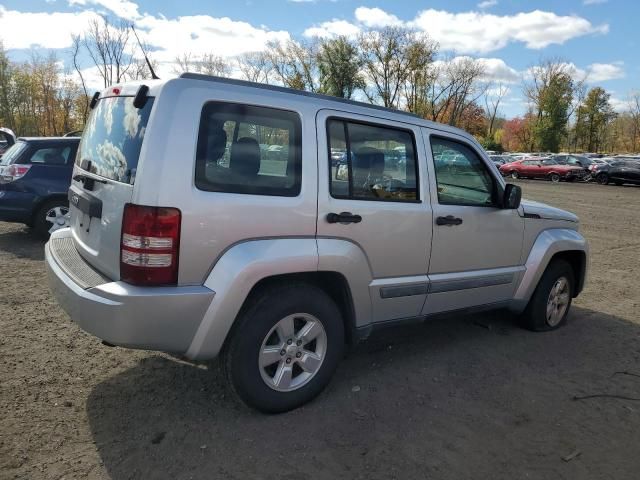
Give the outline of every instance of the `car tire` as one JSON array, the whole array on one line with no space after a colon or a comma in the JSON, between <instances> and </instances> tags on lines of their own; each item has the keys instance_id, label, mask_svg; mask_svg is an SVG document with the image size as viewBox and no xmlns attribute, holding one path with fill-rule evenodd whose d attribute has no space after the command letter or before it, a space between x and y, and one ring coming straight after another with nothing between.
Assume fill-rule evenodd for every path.
<instances>
[{"instance_id":1,"label":"car tire","mask_svg":"<svg viewBox=\"0 0 640 480\"><path fill-rule=\"evenodd\" d=\"M520 176L518 172L516 171L512 171L510 174L511 178L517 180Z\"/></svg>"},{"instance_id":2,"label":"car tire","mask_svg":"<svg viewBox=\"0 0 640 480\"><path fill-rule=\"evenodd\" d=\"M609 177L607 173L601 173L596 176L596 180L598 184L604 185L608 185L609 181Z\"/></svg>"},{"instance_id":3,"label":"car tire","mask_svg":"<svg viewBox=\"0 0 640 480\"><path fill-rule=\"evenodd\" d=\"M571 306L575 285L575 280L572 267L568 262L559 259L551 262L542 276L521 318L523 327L533 331L546 331L558 329L564 324Z\"/></svg>"},{"instance_id":4,"label":"car tire","mask_svg":"<svg viewBox=\"0 0 640 480\"><path fill-rule=\"evenodd\" d=\"M290 285L278 285L265 288L252 297L238 318L223 356L224 369L234 391L246 405L266 413L281 413L298 407L312 400L326 387L344 353L345 343L344 325L340 309L328 294L319 288L309 284L297 283ZM308 338L301 339L308 330Z\"/></svg>"},{"instance_id":5,"label":"car tire","mask_svg":"<svg viewBox=\"0 0 640 480\"><path fill-rule=\"evenodd\" d=\"M556 173L551 173L549 177L552 182L555 183L559 183L561 179L560 175Z\"/></svg>"},{"instance_id":6,"label":"car tire","mask_svg":"<svg viewBox=\"0 0 640 480\"><path fill-rule=\"evenodd\" d=\"M69 206L66 199L52 199L44 202L36 212L33 218L32 223L33 228L37 236L46 239L56 230L69 226Z\"/></svg>"}]
</instances>

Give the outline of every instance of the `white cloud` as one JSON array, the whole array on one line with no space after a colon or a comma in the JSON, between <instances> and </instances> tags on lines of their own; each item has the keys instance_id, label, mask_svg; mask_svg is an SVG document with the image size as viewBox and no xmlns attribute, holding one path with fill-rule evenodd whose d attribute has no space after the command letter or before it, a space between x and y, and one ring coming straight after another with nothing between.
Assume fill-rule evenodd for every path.
<instances>
[{"instance_id":1,"label":"white cloud","mask_svg":"<svg viewBox=\"0 0 640 480\"><path fill-rule=\"evenodd\" d=\"M419 13L409 25L428 32L440 45L443 50L454 51L462 53L485 53L501 49L513 42L522 42L529 49L540 49L553 44L561 44L573 38L588 34L608 32L608 25L594 26L586 19L576 16L559 16L554 13L537 10L530 12L502 16L476 12L452 13L440 10L428 9Z\"/></svg>"},{"instance_id":2,"label":"white cloud","mask_svg":"<svg viewBox=\"0 0 640 480\"><path fill-rule=\"evenodd\" d=\"M356 20L365 26L371 28L380 28L388 26L397 26L402 24L402 22L397 16L390 14L379 8L358 7L355 11Z\"/></svg>"},{"instance_id":3,"label":"white cloud","mask_svg":"<svg viewBox=\"0 0 640 480\"><path fill-rule=\"evenodd\" d=\"M138 5L132 1L126 0L68 0L69 6L77 5L81 6L94 5L105 8L121 18L129 20L134 20L140 18L140 14L138 11Z\"/></svg>"},{"instance_id":4,"label":"white cloud","mask_svg":"<svg viewBox=\"0 0 640 480\"><path fill-rule=\"evenodd\" d=\"M583 5L591 5L602 4L607 3L608 0L583 0Z\"/></svg>"},{"instance_id":5,"label":"white cloud","mask_svg":"<svg viewBox=\"0 0 640 480\"><path fill-rule=\"evenodd\" d=\"M51 13L37 12L23 12L6 9L0 4L0 30L5 48L10 49L26 49L36 46L55 49L69 47L71 43L71 34L79 34L84 31L89 21L96 18L96 14L89 11L73 13L65 13L57 12Z\"/></svg>"},{"instance_id":6,"label":"white cloud","mask_svg":"<svg viewBox=\"0 0 640 480\"><path fill-rule=\"evenodd\" d=\"M478 3L477 7L481 9L484 9L492 7L498 4L498 1L496 0L486 0L479 3Z\"/></svg>"},{"instance_id":7,"label":"white cloud","mask_svg":"<svg viewBox=\"0 0 640 480\"><path fill-rule=\"evenodd\" d=\"M522 79L522 74L513 68L507 65L502 59L496 58L477 58L478 61L483 64L485 71L485 77L487 80L499 83L511 84L520 82Z\"/></svg>"},{"instance_id":8,"label":"white cloud","mask_svg":"<svg viewBox=\"0 0 640 480\"><path fill-rule=\"evenodd\" d=\"M347 21L335 19L330 21L324 22L317 26L307 28L303 33L304 36L309 37L332 38L338 36L345 36L351 38L355 37L361 32L360 27Z\"/></svg>"},{"instance_id":9,"label":"white cloud","mask_svg":"<svg viewBox=\"0 0 640 480\"><path fill-rule=\"evenodd\" d=\"M625 74L623 67L623 62L615 62L610 64L596 63L591 64L587 69L589 83L591 83L623 78Z\"/></svg>"}]
</instances>

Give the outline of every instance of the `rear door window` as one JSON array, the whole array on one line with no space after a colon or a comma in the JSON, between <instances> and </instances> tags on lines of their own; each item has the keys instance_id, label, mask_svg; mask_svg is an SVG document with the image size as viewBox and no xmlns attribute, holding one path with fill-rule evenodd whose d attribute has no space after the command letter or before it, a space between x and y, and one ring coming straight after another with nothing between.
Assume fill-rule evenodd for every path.
<instances>
[{"instance_id":1,"label":"rear door window","mask_svg":"<svg viewBox=\"0 0 640 480\"><path fill-rule=\"evenodd\" d=\"M38 149L34 151L27 163L46 165L66 165L70 163L72 150L73 150L72 146L66 145L67 146L38 148Z\"/></svg>"},{"instance_id":2,"label":"rear door window","mask_svg":"<svg viewBox=\"0 0 640 480\"><path fill-rule=\"evenodd\" d=\"M138 109L133 104L133 97L109 97L99 100L92 112L83 133L76 162L80 167L103 177L119 182L133 184L138 163L141 148L154 99L149 96L143 108Z\"/></svg>"},{"instance_id":3,"label":"rear door window","mask_svg":"<svg viewBox=\"0 0 640 480\"><path fill-rule=\"evenodd\" d=\"M202 110L197 146L195 184L197 188L207 191L261 195L296 196L300 193L301 183L302 148L301 141L301 124L299 115L293 112L269 108L217 102L208 102Z\"/></svg>"},{"instance_id":4,"label":"rear door window","mask_svg":"<svg viewBox=\"0 0 640 480\"><path fill-rule=\"evenodd\" d=\"M333 198L345 198L357 200L397 201L419 201L417 182L417 164L413 134L409 131L383 126L332 119L327 124L330 150L329 167L331 171L330 191ZM334 153L341 154L342 161L334 162Z\"/></svg>"}]
</instances>

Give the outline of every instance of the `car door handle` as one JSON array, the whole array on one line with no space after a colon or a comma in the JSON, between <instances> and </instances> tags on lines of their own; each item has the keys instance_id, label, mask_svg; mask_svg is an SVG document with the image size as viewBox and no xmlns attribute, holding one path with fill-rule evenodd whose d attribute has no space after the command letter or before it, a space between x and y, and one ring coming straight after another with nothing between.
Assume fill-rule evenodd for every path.
<instances>
[{"instance_id":1,"label":"car door handle","mask_svg":"<svg viewBox=\"0 0 640 480\"><path fill-rule=\"evenodd\" d=\"M359 223L362 221L362 217L356 214L352 214L349 212L341 212L340 214L334 213L327 213L326 219L328 223L339 223L343 224L354 223Z\"/></svg>"},{"instance_id":2,"label":"car door handle","mask_svg":"<svg viewBox=\"0 0 640 480\"><path fill-rule=\"evenodd\" d=\"M451 226L455 226L459 225L463 223L463 219L454 217L451 215L449 215L445 217L440 216L436 218L436 224L441 226L444 225Z\"/></svg>"}]
</instances>

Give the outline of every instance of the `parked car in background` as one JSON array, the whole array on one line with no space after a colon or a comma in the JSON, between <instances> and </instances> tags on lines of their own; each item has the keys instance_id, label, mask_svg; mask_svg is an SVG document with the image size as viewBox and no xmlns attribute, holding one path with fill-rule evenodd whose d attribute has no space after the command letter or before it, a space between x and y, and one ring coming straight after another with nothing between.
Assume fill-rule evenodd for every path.
<instances>
[{"instance_id":1,"label":"parked car in background","mask_svg":"<svg viewBox=\"0 0 640 480\"><path fill-rule=\"evenodd\" d=\"M583 288L589 250L574 214L536 202L521 202L521 187L504 182L473 136L461 130L390 109L273 86L187 73L176 79L131 83L103 90L96 99L84 132L71 186L71 227L55 231L44 249L49 282L58 301L80 327L111 344L179 353L198 361L220 356L234 391L248 404L266 412L281 412L300 406L318 395L329 382L348 345L389 324L475 308L508 307L533 331L553 330L565 323L572 301ZM258 137L270 145L285 145L286 157L277 170L263 156ZM347 178L333 178L331 152L346 151ZM118 164L105 154L105 145L120 152ZM219 164L227 145L231 151L229 164Z\"/></svg>"},{"instance_id":2,"label":"parked car in background","mask_svg":"<svg viewBox=\"0 0 640 480\"><path fill-rule=\"evenodd\" d=\"M13 145L15 145L16 137L13 131L7 128L0 128L0 157L2 157L5 152Z\"/></svg>"},{"instance_id":3,"label":"parked car in background","mask_svg":"<svg viewBox=\"0 0 640 480\"><path fill-rule=\"evenodd\" d=\"M501 166L507 163L509 163L514 160L509 156L507 155L489 155L490 160L499 168Z\"/></svg>"},{"instance_id":4,"label":"parked car in background","mask_svg":"<svg viewBox=\"0 0 640 480\"><path fill-rule=\"evenodd\" d=\"M530 159L520 160L500 166L501 173L505 176L510 176L515 179L520 178L542 178L550 180L553 182L558 182L562 180L569 181L573 181L579 179L584 179L585 175L584 169L578 166L568 165L560 165L552 159L546 158L528 158Z\"/></svg>"},{"instance_id":5,"label":"parked car in background","mask_svg":"<svg viewBox=\"0 0 640 480\"><path fill-rule=\"evenodd\" d=\"M606 185L613 182L616 185L621 185L625 183L640 184L640 161L636 160L620 160L616 158L610 164L598 165L596 169L593 173L598 184Z\"/></svg>"},{"instance_id":6,"label":"parked car in background","mask_svg":"<svg viewBox=\"0 0 640 480\"><path fill-rule=\"evenodd\" d=\"M74 137L61 137L57 138L18 138L15 144L0 159L0 221L23 223L33 228L37 234L45 237L56 230L69 225L69 211L67 195L71 180L74 159L80 138Z\"/></svg>"}]
</instances>

